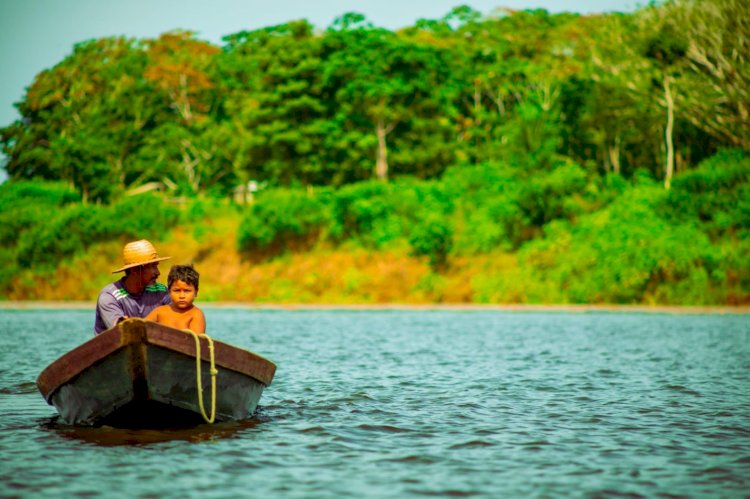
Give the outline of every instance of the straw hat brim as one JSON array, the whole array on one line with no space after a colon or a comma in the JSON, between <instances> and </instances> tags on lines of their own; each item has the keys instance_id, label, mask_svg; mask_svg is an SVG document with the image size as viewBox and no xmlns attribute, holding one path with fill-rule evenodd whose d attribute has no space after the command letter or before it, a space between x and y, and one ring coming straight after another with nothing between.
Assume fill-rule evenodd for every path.
<instances>
[{"instance_id":1,"label":"straw hat brim","mask_svg":"<svg viewBox=\"0 0 750 499\"><path fill-rule=\"evenodd\" d=\"M111 272L116 273L121 272L127 269L135 267L142 266L170 259L173 257L169 256L167 257L162 257L151 259L146 261L129 264L122 267Z\"/></svg>"}]
</instances>

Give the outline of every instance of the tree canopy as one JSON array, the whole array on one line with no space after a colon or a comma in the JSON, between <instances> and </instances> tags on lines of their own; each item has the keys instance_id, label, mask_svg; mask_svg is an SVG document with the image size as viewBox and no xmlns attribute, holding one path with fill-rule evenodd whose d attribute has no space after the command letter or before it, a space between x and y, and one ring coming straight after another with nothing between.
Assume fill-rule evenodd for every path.
<instances>
[{"instance_id":1,"label":"tree canopy","mask_svg":"<svg viewBox=\"0 0 750 499\"><path fill-rule=\"evenodd\" d=\"M628 14L583 15L529 11L498 10L485 16L467 7L457 7L440 20L421 20L397 33L375 26L357 12L344 14L325 30L317 30L305 20L227 35L222 48L200 40L191 32L175 31L153 39L102 38L77 44L69 56L35 78L18 107L21 119L0 130L0 143L7 158L6 169L11 180L32 179L62 180L75 188L84 200L113 201L123 192L155 181L178 194L212 193L223 196L252 180L268 186L338 186L369 179L385 180L404 175L425 179L437 178L450 166L502 161L515 165L524 176L574 160L590 173L632 176L641 168L668 182L726 145L749 149L750 71L749 12L741 0L673 0Z\"/></svg>"}]
</instances>

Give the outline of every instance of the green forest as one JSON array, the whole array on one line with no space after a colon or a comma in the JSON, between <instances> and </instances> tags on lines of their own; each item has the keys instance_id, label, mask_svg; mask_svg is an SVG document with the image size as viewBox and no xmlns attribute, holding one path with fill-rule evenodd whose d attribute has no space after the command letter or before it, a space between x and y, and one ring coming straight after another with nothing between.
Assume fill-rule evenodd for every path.
<instances>
[{"instance_id":1,"label":"green forest","mask_svg":"<svg viewBox=\"0 0 750 499\"><path fill-rule=\"evenodd\" d=\"M146 237L202 270L201 299L314 303L490 303L750 305L750 11L745 0L673 0L650 4L633 12L590 15L503 9L484 14L460 5L440 19L423 19L397 32L378 27L358 13L344 13L328 27L316 28L305 20L226 35L221 47L201 40L191 31L171 31L156 39L104 38L78 43L64 60L37 75L17 107L21 118L0 130L8 180L0 186L0 299L95 299L99 287L111 280L123 242Z\"/></svg>"}]
</instances>

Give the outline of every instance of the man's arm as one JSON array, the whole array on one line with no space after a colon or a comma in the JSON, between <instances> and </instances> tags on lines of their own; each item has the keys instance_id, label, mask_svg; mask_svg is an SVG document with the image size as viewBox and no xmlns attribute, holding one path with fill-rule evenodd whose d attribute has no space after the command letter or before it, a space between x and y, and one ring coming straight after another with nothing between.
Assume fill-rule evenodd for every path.
<instances>
[{"instance_id":1,"label":"man's arm","mask_svg":"<svg viewBox=\"0 0 750 499\"><path fill-rule=\"evenodd\" d=\"M96 329L95 333L98 334L110 328L126 317L123 309L116 299L110 293L101 293L97 302L97 314Z\"/></svg>"}]
</instances>

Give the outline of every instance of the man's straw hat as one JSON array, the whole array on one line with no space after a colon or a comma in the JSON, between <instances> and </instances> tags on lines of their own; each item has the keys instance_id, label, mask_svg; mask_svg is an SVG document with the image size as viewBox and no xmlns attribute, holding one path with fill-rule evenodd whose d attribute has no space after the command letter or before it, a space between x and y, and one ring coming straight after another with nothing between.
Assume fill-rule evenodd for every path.
<instances>
[{"instance_id":1,"label":"man's straw hat","mask_svg":"<svg viewBox=\"0 0 750 499\"><path fill-rule=\"evenodd\" d=\"M138 240L140 241L131 242L126 245L123 250L123 266L111 273L117 273L133 267L145 265L169 259L170 257L159 257L154 246L148 240Z\"/></svg>"}]
</instances>

